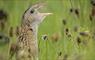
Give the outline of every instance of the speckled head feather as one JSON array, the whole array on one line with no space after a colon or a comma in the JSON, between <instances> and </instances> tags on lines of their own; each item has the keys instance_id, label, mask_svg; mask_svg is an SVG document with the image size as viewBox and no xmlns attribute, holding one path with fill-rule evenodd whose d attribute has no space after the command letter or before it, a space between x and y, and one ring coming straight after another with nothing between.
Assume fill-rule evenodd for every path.
<instances>
[{"instance_id":1,"label":"speckled head feather","mask_svg":"<svg viewBox=\"0 0 95 60\"><path fill-rule=\"evenodd\" d=\"M44 4L40 3L38 4L33 5L26 10L23 17L23 23L33 25L37 25L43 21L46 16L52 14L50 13L40 13L38 10L44 6Z\"/></svg>"}]
</instances>

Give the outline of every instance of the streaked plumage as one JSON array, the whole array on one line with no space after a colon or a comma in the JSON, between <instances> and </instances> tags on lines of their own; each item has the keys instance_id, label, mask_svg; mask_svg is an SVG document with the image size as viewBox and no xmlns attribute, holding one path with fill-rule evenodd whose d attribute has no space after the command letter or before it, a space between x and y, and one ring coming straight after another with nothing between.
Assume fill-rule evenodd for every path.
<instances>
[{"instance_id":1,"label":"streaked plumage","mask_svg":"<svg viewBox=\"0 0 95 60\"><path fill-rule=\"evenodd\" d=\"M21 25L19 29L18 39L17 44L16 56L16 60L38 60L38 50L37 35L37 30L38 26L43 20L47 15L52 14L50 13L41 13L37 10L41 7L42 7L42 4L36 4L34 5L25 11L25 13L24 13Z\"/></svg>"}]
</instances>

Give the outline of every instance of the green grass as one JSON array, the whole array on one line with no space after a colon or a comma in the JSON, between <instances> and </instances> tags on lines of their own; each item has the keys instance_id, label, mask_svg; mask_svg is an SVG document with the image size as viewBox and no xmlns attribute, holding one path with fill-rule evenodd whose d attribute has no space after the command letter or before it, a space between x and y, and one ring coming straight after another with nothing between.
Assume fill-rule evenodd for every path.
<instances>
[{"instance_id":1,"label":"green grass","mask_svg":"<svg viewBox=\"0 0 95 60\"><path fill-rule=\"evenodd\" d=\"M39 27L38 38L39 46L40 50L39 55L39 60L59 60L63 59L72 60L95 60L95 37L94 35L94 39L91 37L95 34L92 33L95 33L95 18L91 18L94 20L90 21L89 16L91 13L92 6L90 2L92 1L88 0L37 0L39 1L33 0L4 0L0 0L0 9L2 9L7 12L8 12L8 22L4 31L0 31L3 32L7 35L8 35L8 31L11 26L15 28L15 27L19 25L23 14L26 9L27 9L29 5L34 4L38 2L44 2L48 5L42 9L47 12L52 12L53 14L53 15L46 17L46 18L42 24L41 23ZM8 49L9 49L7 45L3 45L5 46L0 46L0 53L8 56ZM52 41L51 37L55 32L60 32L61 36L57 42L53 41L55 40ZM77 16L74 12L74 10L71 14L70 9L79 9L79 16ZM88 36L81 36L80 37L79 32L86 32L84 31L89 31ZM68 37L65 33L65 29L68 28L71 35L71 37ZM44 35L44 34L48 35L48 40L42 40L42 35ZM81 44L80 42L78 46L78 44L76 38L79 36L81 39ZM15 36L9 39L11 39L11 42L15 42L16 41L16 37ZM74 27L77 26L79 30L76 32L74 31ZM63 19L66 20L67 24L65 25L62 23ZM62 52L62 55L60 56L57 55L61 52ZM66 56L67 54L67 58ZM15 60L14 58L13 60Z\"/></svg>"}]
</instances>

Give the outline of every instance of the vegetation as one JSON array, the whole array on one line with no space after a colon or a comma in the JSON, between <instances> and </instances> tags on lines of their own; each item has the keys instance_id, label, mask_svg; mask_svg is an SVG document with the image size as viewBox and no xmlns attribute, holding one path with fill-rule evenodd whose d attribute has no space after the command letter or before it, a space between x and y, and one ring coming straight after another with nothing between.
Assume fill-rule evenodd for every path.
<instances>
[{"instance_id":1,"label":"vegetation","mask_svg":"<svg viewBox=\"0 0 95 60\"><path fill-rule=\"evenodd\" d=\"M93 0L37 0L39 1L35 0L0 0L0 60L8 60L9 58L9 54L10 46L11 44L16 42L17 41L17 37L15 31L17 27L18 25L19 27L22 17L22 16L24 12L30 5L41 2L46 3L46 6L40 11L43 12L51 12L54 14L52 15L47 17L42 24L40 24L38 35L38 39L39 53L39 60L95 60L95 25L95 1ZM14 56L12 59L15 60ZM7 39L4 38L6 37Z\"/></svg>"}]
</instances>

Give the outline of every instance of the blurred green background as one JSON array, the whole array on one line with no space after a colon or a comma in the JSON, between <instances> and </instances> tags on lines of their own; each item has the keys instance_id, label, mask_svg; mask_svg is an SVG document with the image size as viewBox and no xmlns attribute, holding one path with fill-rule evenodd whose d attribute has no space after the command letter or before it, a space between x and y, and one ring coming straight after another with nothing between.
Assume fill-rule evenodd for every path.
<instances>
[{"instance_id":1,"label":"blurred green background","mask_svg":"<svg viewBox=\"0 0 95 60\"><path fill-rule=\"evenodd\" d=\"M94 18L95 12L95 1L93 0L0 0L0 60L8 60L9 56L10 45L13 43L15 43L17 39L16 34L15 32L14 34L14 30L16 30L16 27L20 25L22 17L22 16L24 12L30 5L41 2L44 3L46 3L46 6L40 11L43 12L52 12L53 14L53 15L46 17L43 23L39 25L38 37L39 55L39 60L95 60L95 16ZM15 60L14 56L12 59L13 60Z\"/></svg>"}]
</instances>

